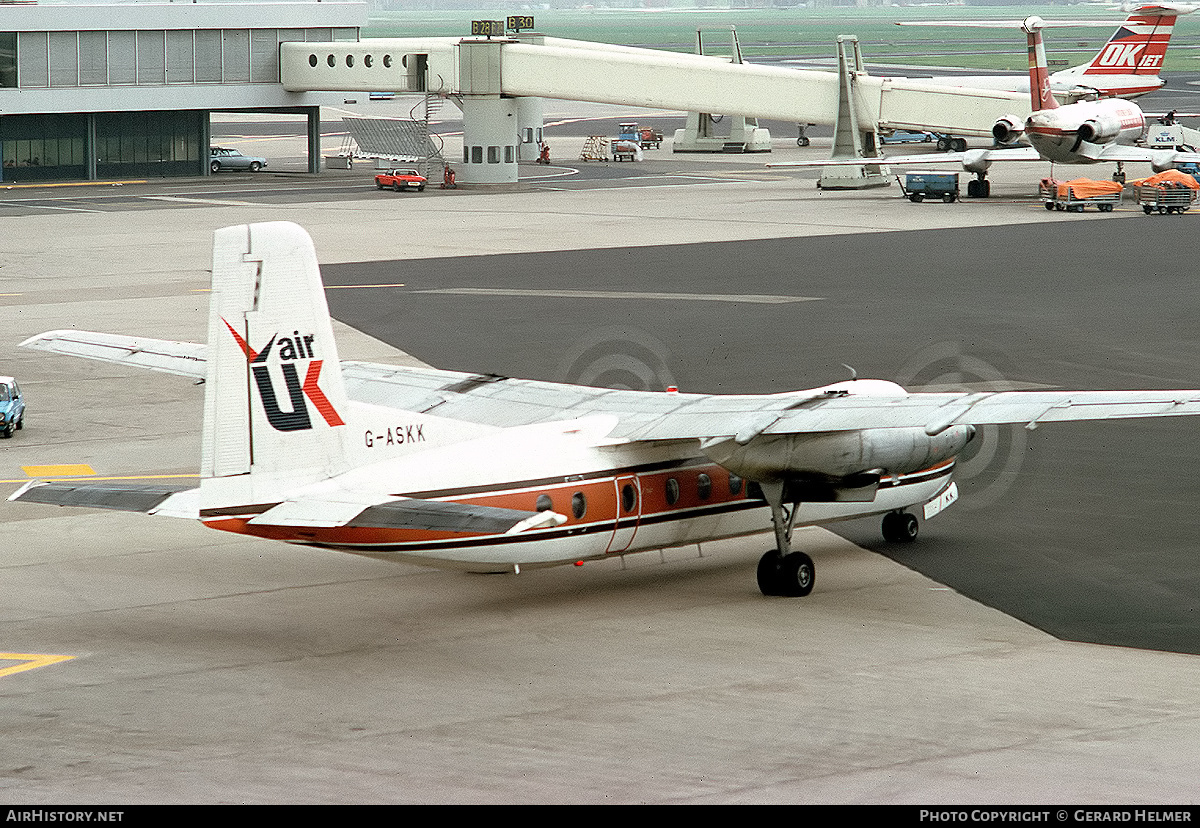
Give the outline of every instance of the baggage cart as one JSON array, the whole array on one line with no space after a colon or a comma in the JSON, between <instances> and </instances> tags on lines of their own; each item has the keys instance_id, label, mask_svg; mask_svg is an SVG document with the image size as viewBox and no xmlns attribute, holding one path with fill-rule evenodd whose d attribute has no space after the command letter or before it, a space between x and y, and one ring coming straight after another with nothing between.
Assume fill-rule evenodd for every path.
<instances>
[{"instance_id":1,"label":"baggage cart","mask_svg":"<svg viewBox=\"0 0 1200 828\"><path fill-rule=\"evenodd\" d=\"M1186 186L1182 186L1168 182L1159 184L1139 184L1134 186L1135 201L1147 216L1156 212L1160 214L1182 214L1190 208L1197 198L1197 190Z\"/></svg>"},{"instance_id":2,"label":"baggage cart","mask_svg":"<svg viewBox=\"0 0 1200 828\"><path fill-rule=\"evenodd\" d=\"M927 171L913 171L905 174L903 180L897 175L897 180L904 196L914 203L918 203L928 198L941 200L946 203L952 203L959 198L959 172Z\"/></svg>"},{"instance_id":3,"label":"baggage cart","mask_svg":"<svg viewBox=\"0 0 1200 828\"><path fill-rule=\"evenodd\" d=\"M1042 179L1039 186L1039 194L1046 209L1073 212L1083 212L1087 206L1095 206L1100 212L1110 212L1121 202L1123 195L1123 186L1115 182L1080 179L1063 182L1052 179Z\"/></svg>"}]
</instances>

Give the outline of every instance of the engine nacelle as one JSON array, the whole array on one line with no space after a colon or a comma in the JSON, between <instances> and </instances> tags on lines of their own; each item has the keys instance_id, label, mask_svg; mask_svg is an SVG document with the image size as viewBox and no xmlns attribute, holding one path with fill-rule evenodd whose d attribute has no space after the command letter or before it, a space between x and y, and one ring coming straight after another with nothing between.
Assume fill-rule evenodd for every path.
<instances>
[{"instance_id":1,"label":"engine nacelle","mask_svg":"<svg viewBox=\"0 0 1200 828\"><path fill-rule=\"evenodd\" d=\"M1113 141L1120 135L1122 127L1120 120L1114 117L1098 116L1089 119L1081 123L1077 129L1077 136L1082 141L1094 144L1103 144Z\"/></svg>"},{"instance_id":2,"label":"engine nacelle","mask_svg":"<svg viewBox=\"0 0 1200 828\"><path fill-rule=\"evenodd\" d=\"M974 436L975 428L958 424L931 436L922 428L882 428L851 431L756 436L743 446L731 439L703 447L707 456L743 478L759 481L818 479L830 481L835 490L841 480L848 489L865 486L868 473L901 474L919 471L956 456Z\"/></svg>"},{"instance_id":3,"label":"engine nacelle","mask_svg":"<svg viewBox=\"0 0 1200 828\"><path fill-rule=\"evenodd\" d=\"M1005 115L996 121L992 128L992 135L996 142L1002 145L1006 145L1014 143L1021 138L1024 132L1024 120L1014 115Z\"/></svg>"}]
</instances>

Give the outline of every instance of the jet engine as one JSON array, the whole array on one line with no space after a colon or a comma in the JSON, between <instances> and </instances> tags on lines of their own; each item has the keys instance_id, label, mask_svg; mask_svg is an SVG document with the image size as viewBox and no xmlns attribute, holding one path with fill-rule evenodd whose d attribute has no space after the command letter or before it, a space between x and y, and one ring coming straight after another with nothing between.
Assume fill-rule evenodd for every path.
<instances>
[{"instance_id":1,"label":"jet engine","mask_svg":"<svg viewBox=\"0 0 1200 828\"><path fill-rule=\"evenodd\" d=\"M794 486L800 483L803 493L799 499L814 501L873 499L875 486L883 474L903 474L921 470L956 456L975 435L973 426L956 425L930 436L924 428L884 428L849 431L774 435L760 434L742 445L732 438L702 447L708 457L745 479L763 482L783 480ZM870 489L869 496L862 499L852 491Z\"/></svg>"},{"instance_id":2,"label":"jet engine","mask_svg":"<svg viewBox=\"0 0 1200 828\"><path fill-rule=\"evenodd\" d=\"M1015 143L1024 134L1024 121L1016 115L1005 115L996 121L992 128L992 134L997 143L1004 145Z\"/></svg>"},{"instance_id":3,"label":"jet engine","mask_svg":"<svg viewBox=\"0 0 1200 828\"><path fill-rule=\"evenodd\" d=\"M1120 135L1122 127L1120 121L1115 117L1107 117L1103 115L1091 118L1081 123L1077 129L1078 141L1096 144L1103 144L1113 141Z\"/></svg>"}]
</instances>

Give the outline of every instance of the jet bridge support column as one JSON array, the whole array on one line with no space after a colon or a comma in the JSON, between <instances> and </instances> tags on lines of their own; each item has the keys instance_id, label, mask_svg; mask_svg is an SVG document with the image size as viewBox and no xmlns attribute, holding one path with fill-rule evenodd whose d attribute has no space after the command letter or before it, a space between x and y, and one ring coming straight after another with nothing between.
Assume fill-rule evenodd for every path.
<instances>
[{"instance_id":1,"label":"jet bridge support column","mask_svg":"<svg viewBox=\"0 0 1200 828\"><path fill-rule=\"evenodd\" d=\"M692 111L688 113L684 128L675 131L672 142L672 152L718 153L725 152L771 152L771 138L769 130L758 127L758 119L739 115L730 117L729 132L725 137L716 136L714 125L721 116ZM739 64L743 62L735 27L730 25L731 63ZM704 55L702 30L698 29L696 33L695 54Z\"/></svg>"},{"instance_id":2,"label":"jet bridge support column","mask_svg":"<svg viewBox=\"0 0 1200 828\"><path fill-rule=\"evenodd\" d=\"M459 76L462 98L463 122L463 154L461 182L465 184L499 184L516 183L518 179L517 150L519 145L517 99L501 96L501 52L503 39L469 40L458 43Z\"/></svg>"},{"instance_id":3,"label":"jet bridge support column","mask_svg":"<svg viewBox=\"0 0 1200 828\"><path fill-rule=\"evenodd\" d=\"M523 96L517 98L518 160L528 162L538 161L543 141L544 121L543 99L539 97ZM545 38L543 34L534 32L519 32L513 36L518 42L535 45L543 45Z\"/></svg>"},{"instance_id":4,"label":"jet bridge support column","mask_svg":"<svg viewBox=\"0 0 1200 828\"><path fill-rule=\"evenodd\" d=\"M865 71L857 37L852 35L839 35L838 40L839 98L832 155L832 160L878 158L878 135L874 123L867 129L862 129L859 124L857 107L858 87L857 80ZM817 187L824 189L857 189L887 185L891 182L885 168L876 163L856 167L850 166L823 167Z\"/></svg>"}]
</instances>

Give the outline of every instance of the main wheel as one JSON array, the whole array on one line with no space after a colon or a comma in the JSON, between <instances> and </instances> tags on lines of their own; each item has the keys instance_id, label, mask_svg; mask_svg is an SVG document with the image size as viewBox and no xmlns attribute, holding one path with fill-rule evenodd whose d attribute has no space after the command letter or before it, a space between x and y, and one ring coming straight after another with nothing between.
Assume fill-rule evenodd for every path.
<instances>
[{"instance_id":1,"label":"main wheel","mask_svg":"<svg viewBox=\"0 0 1200 828\"><path fill-rule=\"evenodd\" d=\"M760 560L757 570L757 579L760 590L764 595L786 597L802 597L810 594L815 584L815 567L810 556L802 552L793 552L786 556L781 556L778 550L770 550Z\"/></svg>"},{"instance_id":2,"label":"main wheel","mask_svg":"<svg viewBox=\"0 0 1200 828\"><path fill-rule=\"evenodd\" d=\"M256 161L251 163L249 167L250 171L255 172L259 171L261 168L261 164Z\"/></svg>"},{"instance_id":3,"label":"main wheel","mask_svg":"<svg viewBox=\"0 0 1200 828\"><path fill-rule=\"evenodd\" d=\"M398 192L402 189L399 183L393 183L392 186L392 190L396 192Z\"/></svg>"},{"instance_id":4,"label":"main wheel","mask_svg":"<svg viewBox=\"0 0 1200 828\"><path fill-rule=\"evenodd\" d=\"M210 164L210 172L215 173L219 171L221 167L220 161L212 161Z\"/></svg>"},{"instance_id":5,"label":"main wheel","mask_svg":"<svg viewBox=\"0 0 1200 828\"><path fill-rule=\"evenodd\" d=\"M1145 215L1151 215L1153 211L1152 207L1148 205L1143 205L1143 210Z\"/></svg>"},{"instance_id":6,"label":"main wheel","mask_svg":"<svg viewBox=\"0 0 1200 828\"><path fill-rule=\"evenodd\" d=\"M882 534L886 541L893 542L913 542L919 534L919 523L915 516L907 512L892 512L885 515L882 521Z\"/></svg>"}]
</instances>

